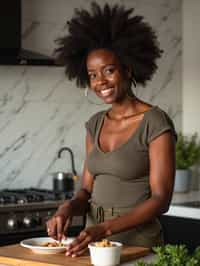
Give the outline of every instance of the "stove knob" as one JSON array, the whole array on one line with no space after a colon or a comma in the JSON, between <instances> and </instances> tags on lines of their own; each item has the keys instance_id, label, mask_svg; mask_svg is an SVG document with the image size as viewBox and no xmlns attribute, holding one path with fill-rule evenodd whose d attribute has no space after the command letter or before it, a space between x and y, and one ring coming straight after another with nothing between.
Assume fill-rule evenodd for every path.
<instances>
[{"instance_id":1,"label":"stove knob","mask_svg":"<svg viewBox=\"0 0 200 266\"><path fill-rule=\"evenodd\" d=\"M33 225L32 220L30 217L26 216L22 219L24 220L22 221L24 226L27 227L31 227Z\"/></svg>"},{"instance_id":2,"label":"stove knob","mask_svg":"<svg viewBox=\"0 0 200 266\"><path fill-rule=\"evenodd\" d=\"M9 218L8 218L7 222L7 226L9 230L13 230L17 228L17 221L15 217L11 217Z\"/></svg>"},{"instance_id":3,"label":"stove knob","mask_svg":"<svg viewBox=\"0 0 200 266\"><path fill-rule=\"evenodd\" d=\"M34 224L37 225L37 226L42 224L42 220L40 216L38 215L40 214L36 215L35 219L34 217L33 220Z\"/></svg>"},{"instance_id":4,"label":"stove knob","mask_svg":"<svg viewBox=\"0 0 200 266\"><path fill-rule=\"evenodd\" d=\"M33 227L34 227L40 224L40 219L39 217L33 218L35 217L25 216L23 219L22 224L23 222L24 227L28 228Z\"/></svg>"}]
</instances>

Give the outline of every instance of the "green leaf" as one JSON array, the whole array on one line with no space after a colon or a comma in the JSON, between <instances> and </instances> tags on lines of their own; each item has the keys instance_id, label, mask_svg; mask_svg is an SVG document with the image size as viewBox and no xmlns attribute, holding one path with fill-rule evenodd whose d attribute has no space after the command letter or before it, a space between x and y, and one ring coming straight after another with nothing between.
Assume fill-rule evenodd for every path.
<instances>
[{"instance_id":1,"label":"green leaf","mask_svg":"<svg viewBox=\"0 0 200 266\"><path fill-rule=\"evenodd\" d=\"M200 160L200 142L199 142L197 133L194 133L194 134L190 136L186 136L181 133L178 134L178 139L176 145L176 168L179 169L187 169L192 166Z\"/></svg>"},{"instance_id":2,"label":"green leaf","mask_svg":"<svg viewBox=\"0 0 200 266\"><path fill-rule=\"evenodd\" d=\"M173 245L167 244L169 245L154 247L152 250L156 253L156 257L155 262L151 263L146 263L142 261L136 263L136 266L199 266L200 264L200 247L196 248L196 250L192 253L194 254L189 254L187 247L184 245Z\"/></svg>"}]
</instances>

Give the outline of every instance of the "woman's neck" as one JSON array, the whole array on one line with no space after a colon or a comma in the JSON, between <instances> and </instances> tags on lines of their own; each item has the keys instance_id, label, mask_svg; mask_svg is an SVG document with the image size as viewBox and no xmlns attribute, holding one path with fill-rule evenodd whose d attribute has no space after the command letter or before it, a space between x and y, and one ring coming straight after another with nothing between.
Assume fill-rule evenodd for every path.
<instances>
[{"instance_id":1,"label":"woman's neck","mask_svg":"<svg viewBox=\"0 0 200 266\"><path fill-rule=\"evenodd\" d=\"M122 101L122 102L113 104L112 107L107 114L108 118L115 120L119 120L126 119L133 116L138 115L144 112L150 108L151 108L151 105L144 102L135 97L131 98L127 98Z\"/></svg>"},{"instance_id":2,"label":"woman's neck","mask_svg":"<svg viewBox=\"0 0 200 266\"><path fill-rule=\"evenodd\" d=\"M109 117L113 119L121 119L129 117L132 115L135 115L137 113L137 109L138 101L135 97L133 98L127 98L122 101L123 102L115 103L113 104L109 112L108 113Z\"/></svg>"}]
</instances>

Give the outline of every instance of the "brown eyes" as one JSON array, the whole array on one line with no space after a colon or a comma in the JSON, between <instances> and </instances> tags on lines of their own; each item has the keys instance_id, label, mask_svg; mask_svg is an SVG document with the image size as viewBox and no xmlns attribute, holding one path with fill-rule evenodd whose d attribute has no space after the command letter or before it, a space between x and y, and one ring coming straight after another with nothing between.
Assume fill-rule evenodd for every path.
<instances>
[{"instance_id":1,"label":"brown eyes","mask_svg":"<svg viewBox=\"0 0 200 266\"><path fill-rule=\"evenodd\" d=\"M113 68L105 68L102 73L104 76L108 76L114 73L115 69ZM97 76L96 73L89 73L88 75L90 80L92 80L96 79Z\"/></svg>"},{"instance_id":2,"label":"brown eyes","mask_svg":"<svg viewBox=\"0 0 200 266\"><path fill-rule=\"evenodd\" d=\"M92 73L87 74L89 75L89 79L92 80L94 80L96 77L96 75Z\"/></svg>"},{"instance_id":3,"label":"brown eyes","mask_svg":"<svg viewBox=\"0 0 200 266\"><path fill-rule=\"evenodd\" d=\"M113 73L115 69L114 67L108 67L110 68L106 68L105 71L107 73Z\"/></svg>"}]
</instances>

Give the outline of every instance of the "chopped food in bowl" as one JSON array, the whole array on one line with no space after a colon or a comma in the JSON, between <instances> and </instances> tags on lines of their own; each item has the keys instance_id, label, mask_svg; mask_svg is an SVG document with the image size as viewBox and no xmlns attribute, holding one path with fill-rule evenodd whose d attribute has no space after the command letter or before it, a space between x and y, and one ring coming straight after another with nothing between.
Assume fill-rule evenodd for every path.
<instances>
[{"instance_id":1,"label":"chopped food in bowl","mask_svg":"<svg viewBox=\"0 0 200 266\"><path fill-rule=\"evenodd\" d=\"M29 249L33 252L35 253L46 254L53 254L65 252L66 248L66 246L72 242L76 238L70 237L69 237L65 240L60 241L62 242L55 241L55 239L48 237L40 237L36 238L26 239L20 242L20 244L21 246Z\"/></svg>"},{"instance_id":2,"label":"chopped food in bowl","mask_svg":"<svg viewBox=\"0 0 200 266\"><path fill-rule=\"evenodd\" d=\"M103 239L103 240L99 242L95 242L94 245L97 247L111 247L116 245L112 242L106 239Z\"/></svg>"},{"instance_id":3,"label":"chopped food in bowl","mask_svg":"<svg viewBox=\"0 0 200 266\"><path fill-rule=\"evenodd\" d=\"M61 242L53 241L55 242L46 242L41 245L43 247L64 247L68 245Z\"/></svg>"},{"instance_id":4,"label":"chopped food in bowl","mask_svg":"<svg viewBox=\"0 0 200 266\"><path fill-rule=\"evenodd\" d=\"M91 263L96 266L114 266L119 264L120 263L120 259L121 253L122 244L123 243L110 241L106 239L101 240L103 241L98 242L94 242L88 245L88 246L90 253Z\"/></svg>"}]
</instances>

